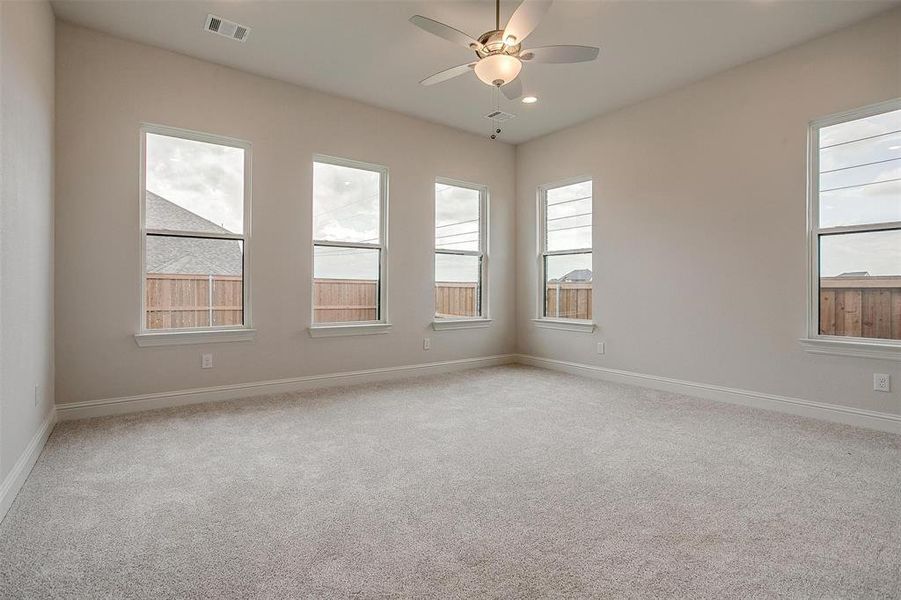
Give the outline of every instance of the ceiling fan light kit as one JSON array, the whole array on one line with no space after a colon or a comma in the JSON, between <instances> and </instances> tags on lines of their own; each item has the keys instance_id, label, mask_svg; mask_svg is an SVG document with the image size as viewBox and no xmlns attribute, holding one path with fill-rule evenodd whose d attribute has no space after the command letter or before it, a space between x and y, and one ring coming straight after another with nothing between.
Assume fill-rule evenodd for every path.
<instances>
[{"instance_id":1,"label":"ceiling fan light kit","mask_svg":"<svg viewBox=\"0 0 901 600\"><path fill-rule=\"evenodd\" d=\"M476 63L474 70L478 78L486 84L500 87L514 80L519 74L522 68L522 62L517 58L508 54L499 53L487 56Z\"/></svg>"}]
</instances>

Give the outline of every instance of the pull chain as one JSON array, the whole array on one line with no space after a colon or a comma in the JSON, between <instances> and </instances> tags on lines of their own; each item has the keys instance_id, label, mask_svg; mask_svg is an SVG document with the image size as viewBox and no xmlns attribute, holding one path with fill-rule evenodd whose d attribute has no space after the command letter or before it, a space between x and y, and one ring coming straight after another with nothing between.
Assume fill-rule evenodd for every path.
<instances>
[{"instance_id":1,"label":"pull chain","mask_svg":"<svg viewBox=\"0 0 901 600\"><path fill-rule=\"evenodd\" d=\"M500 86L492 86L492 103L494 107L494 112L495 116L491 118L494 128L494 132L490 136L490 140L495 140L501 132L497 115L500 113L499 104Z\"/></svg>"}]
</instances>

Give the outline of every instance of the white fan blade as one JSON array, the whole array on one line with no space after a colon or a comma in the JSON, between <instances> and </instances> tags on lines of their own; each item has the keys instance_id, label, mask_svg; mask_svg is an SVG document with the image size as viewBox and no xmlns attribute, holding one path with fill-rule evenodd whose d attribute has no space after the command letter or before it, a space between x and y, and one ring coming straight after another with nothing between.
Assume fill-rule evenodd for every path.
<instances>
[{"instance_id":1,"label":"white fan blade","mask_svg":"<svg viewBox=\"0 0 901 600\"><path fill-rule=\"evenodd\" d=\"M437 73L421 81L420 84L424 86L434 85L464 74L473 70L477 62L472 62L447 69Z\"/></svg>"},{"instance_id":2,"label":"white fan blade","mask_svg":"<svg viewBox=\"0 0 901 600\"><path fill-rule=\"evenodd\" d=\"M507 24L504 31L504 41L512 36L515 40L515 44L519 44L535 29L550 7L552 0L524 0L514 12Z\"/></svg>"},{"instance_id":3,"label":"white fan blade","mask_svg":"<svg viewBox=\"0 0 901 600\"><path fill-rule=\"evenodd\" d=\"M411 23L432 34L452 42L474 50L482 48L482 44L470 36L454 28L429 18L419 15L415 15L409 19Z\"/></svg>"},{"instance_id":4,"label":"white fan blade","mask_svg":"<svg viewBox=\"0 0 901 600\"><path fill-rule=\"evenodd\" d=\"M570 45L558 45L533 48L521 52L519 57L522 61L540 63L574 63L592 61L596 59L599 53L599 48L594 47Z\"/></svg>"},{"instance_id":5,"label":"white fan blade","mask_svg":"<svg viewBox=\"0 0 901 600\"><path fill-rule=\"evenodd\" d=\"M511 100L515 100L522 96L523 90L521 78L518 76L515 80L504 85L500 88L505 97Z\"/></svg>"}]
</instances>

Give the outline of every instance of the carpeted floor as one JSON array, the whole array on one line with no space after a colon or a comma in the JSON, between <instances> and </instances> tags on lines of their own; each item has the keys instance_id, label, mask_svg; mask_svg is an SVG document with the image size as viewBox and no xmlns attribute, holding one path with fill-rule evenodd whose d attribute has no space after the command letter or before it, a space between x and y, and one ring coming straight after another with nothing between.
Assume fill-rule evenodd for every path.
<instances>
[{"instance_id":1,"label":"carpeted floor","mask_svg":"<svg viewBox=\"0 0 901 600\"><path fill-rule=\"evenodd\" d=\"M425 378L167 410L60 424L0 529L0 598L254 598L424 596L461 597L810 597L901 598L901 437L518 366L505 366Z\"/></svg>"}]
</instances>

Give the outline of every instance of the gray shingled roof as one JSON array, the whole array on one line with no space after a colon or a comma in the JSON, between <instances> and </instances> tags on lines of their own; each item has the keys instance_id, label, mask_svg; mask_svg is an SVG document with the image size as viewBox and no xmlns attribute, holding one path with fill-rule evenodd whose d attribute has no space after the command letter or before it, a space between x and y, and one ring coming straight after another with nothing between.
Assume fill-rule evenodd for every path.
<instances>
[{"instance_id":1,"label":"gray shingled roof","mask_svg":"<svg viewBox=\"0 0 901 600\"><path fill-rule=\"evenodd\" d=\"M592 271L589 269L577 269L572 271L571 271L560 278L556 280L550 280L549 283L572 282L588 282L592 281Z\"/></svg>"},{"instance_id":2,"label":"gray shingled roof","mask_svg":"<svg viewBox=\"0 0 901 600\"><path fill-rule=\"evenodd\" d=\"M146 244L146 272L151 273L240 276L243 270L243 256L241 242L232 240L223 240L160 236L148 236ZM227 230L147 190L145 207L147 228L153 229L208 232L213 233L228 233Z\"/></svg>"}]
</instances>

